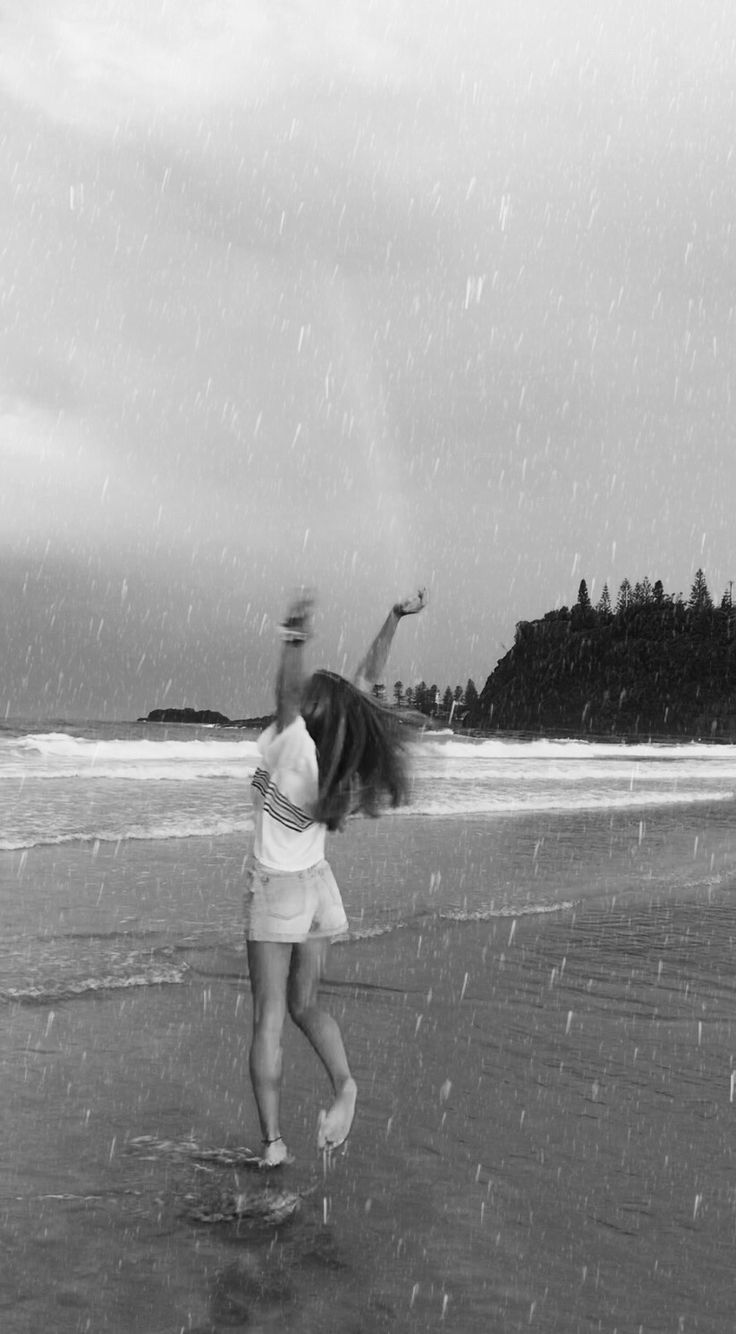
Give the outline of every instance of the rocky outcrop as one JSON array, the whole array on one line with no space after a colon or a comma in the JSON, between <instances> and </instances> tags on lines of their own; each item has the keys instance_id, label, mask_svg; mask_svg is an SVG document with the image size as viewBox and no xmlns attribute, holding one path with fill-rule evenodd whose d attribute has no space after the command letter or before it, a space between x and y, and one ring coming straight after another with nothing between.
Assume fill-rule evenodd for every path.
<instances>
[{"instance_id":1,"label":"rocky outcrop","mask_svg":"<svg viewBox=\"0 0 736 1334\"><path fill-rule=\"evenodd\" d=\"M520 730L551 734L683 737L723 740L736 738L736 623L731 608L696 610L668 601L604 616L592 610L550 613L543 620L518 624L515 643L488 678L480 696L476 725L483 730Z\"/></svg>"},{"instance_id":2,"label":"rocky outcrop","mask_svg":"<svg viewBox=\"0 0 736 1334\"><path fill-rule=\"evenodd\" d=\"M186 724L205 726L217 726L225 728L238 728L263 731L273 720L273 715L237 719L233 720L218 711L210 710L196 710L188 708L156 708L147 715L136 720L141 723Z\"/></svg>"},{"instance_id":3,"label":"rocky outcrop","mask_svg":"<svg viewBox=\"0 0 736 1334\"><path fill-rule=\"evenodd\" d=\"M200 725L228 725L230 720L224 715L214 710L197 710L187 707L185 708L160 708L152 710L147 716L138 719L139 722L154 723L180 723Z\"/></svg>"}]
</instances>

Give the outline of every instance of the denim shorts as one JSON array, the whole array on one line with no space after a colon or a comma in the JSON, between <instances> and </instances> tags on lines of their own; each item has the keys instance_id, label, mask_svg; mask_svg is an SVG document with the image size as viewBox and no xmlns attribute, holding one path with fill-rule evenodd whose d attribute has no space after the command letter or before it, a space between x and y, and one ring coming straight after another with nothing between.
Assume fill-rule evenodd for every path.
<instances>
[{"instance_id":1,"label":"denim shorts","mask_svg":"<svg viewBox=\"0 0 736 1334\"><path fill-rule=\"evenodd\" d=\"M324 860L303 871L287 872L274 870L251 858L245 872L245 940L292 943L301 943L310 938L332 939L348 931L348 923L338 886L328 862Z\"/></svg>"}]
</instances>

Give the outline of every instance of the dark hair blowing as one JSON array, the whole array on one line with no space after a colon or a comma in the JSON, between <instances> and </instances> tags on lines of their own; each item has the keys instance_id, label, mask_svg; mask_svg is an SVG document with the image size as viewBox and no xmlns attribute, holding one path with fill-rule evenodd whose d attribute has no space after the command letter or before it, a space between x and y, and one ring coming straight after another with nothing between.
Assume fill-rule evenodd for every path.
<instances>
[{"instance_id":1,"label":"dark hair blowing","mask_svg":"<svg viewBox=\"0 0 736 1334\"><path fill-rule=\"evenodd\" d=\"M339 829L349 814L362 813L375 818L383 805L398 806L408 798L408 783L401 723L382 705L343 677L325 670L319 670L312 675L305 689L301 710L308 731L317 749L319 778L318 799L311 813L314 819L326 825L329 831Z\"/></svg>"}]
</instances>

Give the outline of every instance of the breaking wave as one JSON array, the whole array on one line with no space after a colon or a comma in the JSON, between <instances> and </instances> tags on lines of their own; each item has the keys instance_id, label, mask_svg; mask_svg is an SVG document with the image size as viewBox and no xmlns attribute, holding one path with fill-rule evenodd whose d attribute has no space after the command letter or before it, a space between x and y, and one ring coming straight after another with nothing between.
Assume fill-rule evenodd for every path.
<instances>
[{"instance_id":1,"label":"breaking wave","mask_svg":"<svg viewBox=\"0 0 736 1334\"><path fill-rule=\"evenodd\" d=\"M242 778L255 769L258 753L254 740L96 740L52 732L11 738L0 743L0 777L24 777L50 780L93 777L98 780L122 779L145 782L164 780L184 782L209 778Z\"/></svg>"},{"instance_id":2,"label":"breaking wave","mask_svg":"<svg viewBox=\"0 0 736 1334\"><path fill-rule=\"evenodd\" d=\"M117 829L104 828L81 832L30 831L22 835L0 837L0 851L22 852L37 847L49 847L71 845L119 844L129 841L155 841L248 834L254 826L250 816L218 817L209 814L198 816L189 814L184 817L180 815L148 826L137 824Z\"/></svg>"}]
</instances>

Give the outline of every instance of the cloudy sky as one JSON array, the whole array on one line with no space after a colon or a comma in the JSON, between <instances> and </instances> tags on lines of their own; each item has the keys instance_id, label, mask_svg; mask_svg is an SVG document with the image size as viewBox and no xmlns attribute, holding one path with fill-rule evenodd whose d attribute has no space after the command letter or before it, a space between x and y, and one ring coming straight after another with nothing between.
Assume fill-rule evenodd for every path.
<instances>
[{"instance_id":1,"label":"cloudy sky","mask_svg":"<svg viewBox=\"0 0 736 1334\"><path fill-rule=\"evenodd\" d=\"M347 670L395 596L428 583L432 608L402 628L388 680L482 683L513 638L515 623L574 600L582 576L593 593L647 576L686 594L700 565L717 599L736 572L734 407L736 18L727 0L676 6L667 0L57 0L6 0L0 18L0 599L0 715L131 718L161 703L219 708L234 717L269 707L277 622L288 590L305 581L320 595L313 662Z\"/></svg>"}]
</instances>

